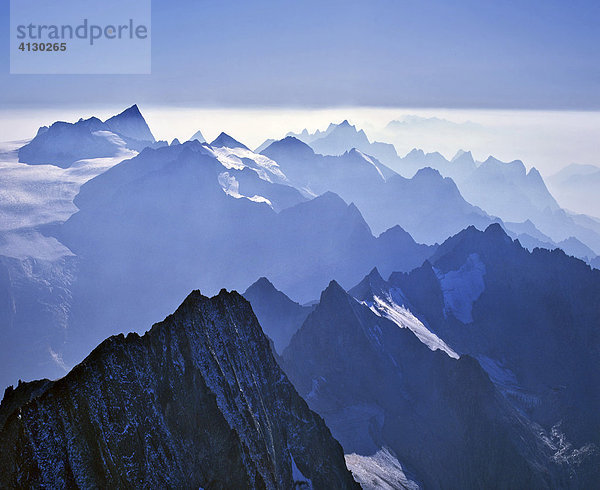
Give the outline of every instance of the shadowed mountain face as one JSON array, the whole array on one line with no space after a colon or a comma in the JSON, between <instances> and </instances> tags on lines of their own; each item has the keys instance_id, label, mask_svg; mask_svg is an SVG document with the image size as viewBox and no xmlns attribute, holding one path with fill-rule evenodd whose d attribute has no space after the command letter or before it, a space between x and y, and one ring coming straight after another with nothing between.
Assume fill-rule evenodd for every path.
<instances>
[{"instance_id":1,"label":"shadowed mountain face","mask_svg":"<svg viewBox=\"0 0 600 490\"><path fill-rule=\"evenodd\" d=\"M11 368L0 369L0 385L15 383L20 375L27 379L58 376L83 358L88 351L122 324L135 331L142 331L148 323L169 313L186 292L198 286L213 294L223 286L242 290L258 278L265 275L299 302L312 301L334 276L349 288L375 265L386 275L396 270L408 271L420 265L436 248L417 244L408 233L396 226L375 239L357 208L330 192L311 200L294 188L275 161L242 148L215 147L193 141L177 145L147 148L135 157L124 161L84 184L74 202L80 210L64 224L55 224L42 230L72 258L46 264L33 260L17 263L8 260L9 269L0 279L6 310L2 314L10 335L0 354L5 359L30 358L27 372L18 371L19 363L11 361Z\"/></svg>"},{"instance_id":2,"label":"shadowed mountain face","mask_svg":"<svg viewBox=\"0 0 600 490\"><path fill-rule=\"evenodd\" d=\"M108 119L104 122L94 117L85 120L81 119L76 123L56 122L49 127L41 127L31 142L19 149L19 161L30 164L50 164L65 168L69 167L77 160L117 156L126 149L140 151L145 147L154 144L155 140L138 107L134 105L121 113Z\"/></svg>"},{"instance_id":3,"label":"shadowed mountain face","mask_svg":"<svg viewBox=\"0 0 600 490\"><path fill-rule=\"evenodd\" d=\"M410 180L397 174L375 159L354 149L339 156L325 156L317 154L306 144L292 137L288 137L271 145L261 153L276 161L294 186L318 194L331 190L346 200L356 204L373 230L380 233L398 224L420 242L429 243L439 242L472 224L484 228L494 220L486 213L465 201L452 180L442 178L439 172L428 168L422 169Z\"/></svg>"},{"instance_id":4,"label":"shadowed mountain face","mask_svg":"<svg viewBox=\"0 0 600 490\"><path fill-rule=\"evenodd\" d=\"M316 488L358 488L345 466L342 450L318 415L310 411L276 363L268 343L248 303L236 293L222 292L211 300L194 291L176 311L141 337L136 334L108 338L62 380L21 384L15 389L8 389L0 406L0 485L4 487L126 487L144 485L154 487L293 489L302 484Z\"/></svg>"},{"instance_id":5,"label":"shadowed mountain face","mask_svg":"<svg viewBox=\"0 0 600 490\"><path fill-rule=\"evenodd\" d=\"M600 332L598 328L600 315L600 272L558 250L552 251L537 249L530 253L508 237L499 226L493 225L484 232L470 228L447 240L424 265L408 274L393 274L389 281L392 286L400 289L413 307L413 312L456 351L476 357L505 396L524 413L554 436L552 443L557 458L572 466L576 473L586 475L581 481L589 483L597 478L600 425L600 373Z\"/></svg>"},{"instance_id":6,"label":"shadowed mountain face","mask_svg":"<svg viewBox=\"0 0 600 490\"><path fill-rule=\"evenodd\" d=\"M277 352L281 354L289 342L292 336L300 327L308 315L314 308L310 306L303 306L293 301L283 293L277 290L267 278L262 277L249 287L243 294L244 298L249 301L266 335L273 340Z\"/></svg>"},{"instance_id":7,"label":"shadowed mountain face","mask_svg":"<svg viewBox=\"0 0 600 490\"><path fill-rule=\"evenodd\" d=\"M241 148L247 150L249 149L244 145L230 136L223 132L217 137L217 138L210 143L210 146L217 148L221 147L234 148Z\"/></svg>"},{"instance_id":8,"label":"shadowed mountain face","mask_svg":"<svg viewBox=\"0 0 600 490\"><path fill-rule=\"evenodd\" d=\"M31 258L22 260L6 257L0 257L0 327L1 331L0 356L1 361L0 376L0 390L19 379L34 379L42 374L46 377L57 378L64 375L66 371L61 363L60 353L68 336L69 315L71 299L71 289L78 260L74 257L64 257L55 261L40 260Z\"/></svg>"},{"instance_id":9,"label":"shadowed mountain face","mask_svg":"<svg viewBox=\"0 0 600 490\"><path fill-rule=\"evenodd\" d=\"M106 120L105 123L111 131L130 139L142 142L154 142L155 140L150 130L137 105L133 105L121 113Z\"/></svg>"},{"instance_id":10,"label":"shadowed mountain face","mask_svg":"<svg viewBox=\"0 0 600 490\"><path fill-rule=\"evenodd\" d=\"M320 302L293 338L283 354L283 366L290 379L312 408L322 416L347 453L353 453L367 460L378 460L382 448L389 448L407 470L426 488L546 488L563 484L561 470L552 461L550 451L531 424L512 407L495 387L477 361L467 355L456 360L441 350L433 350L419 340L411 330L399 326L348 295L337 283L332 282L322 294ZM392 458L389 470L399 466Z\"/></svg>"}]
</instances>

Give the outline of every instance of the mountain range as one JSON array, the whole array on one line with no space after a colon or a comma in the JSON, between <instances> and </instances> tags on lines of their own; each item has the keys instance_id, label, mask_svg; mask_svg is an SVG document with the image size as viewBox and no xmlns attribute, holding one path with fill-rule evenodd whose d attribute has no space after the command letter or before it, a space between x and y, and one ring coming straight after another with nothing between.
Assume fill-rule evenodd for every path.
<instances>
[{"instance_id":1,"label":"mountain range","mask_svg":"<svg viewBox=\"0 0 600 490\"><path fill-rule=\"evenodd\" d=\"M266 335L273 341L276 352L280 355L290 342L292 336L300 327L310 312L315 308L311 305L302 305L293 301L281 291L277 290L267 278L261 277L243 293L244 298L250 302L255 313L260 320L261 327Z\"/></svg>"},{"instance_id":2,"label":"mountain range","mask_svg":"<svg viewBox=\"0 0 600 490\"><path fill-rule=\"evenodd\" d=\"M558 250L536 249L531 253L512 240L497 225L493 225L483 233L472 227L447 240L423 266L409 273L392 274L388 282L401 290L411 304L416 315L457 352L477 358L500 390L518 409L555 436L556 454L574 466L592 461L591 469L597 468L600 401L598 364L600 353L598 331L598 314L600 310L600 272Z\"/></svg>"},{"instance_id":3,"label":"mountain range","mask_svg":"<svg viewBox=\"0 0 600 490\"><path fill-rule=\"evenodd\" d=\"M212 294L224 286L242 291L259 276L267 276L277 287L303 303L314 300L333 277L348 289L375 266L386 276L394 271L408 272L430 257L437 248L415 242L436 243L472 224L484 228L496 219L465 201L453 181L426 167L409 180L357 149L335 156L322 156L292 136L273 143L259 155L224 132L208 145L195 139L182 144L154 144L83 184L73 202L79 210L63 225L53 219L19 235L19 240L4 234L5 240L23 252L3 258L2 292L8 336L1 349L9 365L2 370L2 384L14 382L20 374L27 378L61 375L104 337L116 333L112 328L124 314L131 330L138 330L175 308L178 299L197 286ZM563 248L594 263L589 248L573 239L557 244L533 227L506 223L505 227L527 247ZM103 123L130 136L149 137L146 124L136 105ZM23 372L12 360L25 353L33 360ZM49 248L45 255L22 256L25 251L42 245ZM580 227L592 227L595 222L568 215ZM286 336L274 339L279 350L287 341ZM353 134L357 129L345 123L340 130ZM68 126L86 128L85 123ZM30 243L25 250L19 243Z\"/></svg>"},{"instance_id":4,"label":"mountain range","mask_svg":"<svg viewBox=\"0 0 600 490\"><path fill-rule=\"evenodd\" d=\"M325 131L317 131L311 134L305 129L300 133L288 133L287 136L291 136L311 146L315 152L324 155L340 155L354 148L383 162L390 161L397 157L396 150L392 144L380 142L371 142L364 131L356 128L356 126L350 124L347 119L338 124L331 123Z\"/></svg>"},{"instance_id":5,"label":"mountain range","mask_svg":"<svg viewBox=\"0 0 600 490\"><path fill-rule=\"evenodd\" d=\"M411 179L404 178L375 159L355 149L337 156L325 156L314 152L310 146L288 135L284 140L273 143L261 153L277 162L292 184L298 188L314 194L319 194L327 190L335 192L348 201L354 202L364 215L367 222L376 233L380 233L398 224L420 242L433 244L441 241L472 223L483 228L495 220L489 215L465 201L451 179L445 179L435 170L424 168Z\"/></svg>"},{"instance_id":6,"label":"mountain range","mask_svg":"<svg viewBox=\"0 0 600 490\"><path fill-rule=\"evenodd\" d=\"M551 461L551 455L530 424L513 409L494 386L476 360L468 356L457 359L440 350L431 350L409 330L378 314L346 293L337 283L332 282L322 294L318 305L294 336L282 355L284 369L300 394L305 397L310 407L322 416L347 453L371 458L384 449L390 452L405 475L425 488L477 488L493 482L499 487L543 488L552 481L561 481L560 472Z\"/></svg>"},{"instance_id":7,"label":"mountain range","mask_svg":"<svg viewBox=\"0 0 600 490\"><path fill-rule=\"evenodd\" d=\"M600 255L600 231L596 223L583 223L561 208L550 192L537 169L533 168L527 171L522 161L503 162L491 156L483 162L476 162L470 152L460 150L450 162L438 152L426 153L415 148L404 157L398 156L393 146L370 142L364 131L345 121L339 125L331 124L326 131L318 131L312 134L305 130L297 135L317 152L326 155L338 155L355 148L380 160L382 164L405 177L412 177L421 169L429 167L439 171L442 176L452 178L462 197L469 203L506 222L519 222L532 221L539 230L551 238L549 246L556 246L563 241L575 238L593 251L594 256ZM573 210L591 209L589 203L594 202L595 191L593 167L575 167L554 179L554 189L558 189L557 183L578 169L582 171L584 175L573 179L590 177L580 194L576 185L561 195L577 196L579 205L573 206ZM367 210L360 207L369 222ZM567 197L564 206L573 201ZM427 241L423 236L416 239ZM481 224L472 223L481 228ZM434 118L431 123L436 123Z\"/></svg>"},{"instance_id":8,"label":"mountain range","mask_svg":"<svg viewBox=\"0 0 600 490\"><path fill-rule=\"evenodd\" d=\"M208 144L199 132L188 141L156 142L136 105L103 122L96 118L42 128L29 144L2 156L4 190L0 204L0 384L9 385L0 408L0 486L162 486L296 488L355 488L349 471L364 488L590 488L599 480L600 417L599 364L600 274L597 253L600 242L600 220L561 209L535 168L527 171L523 162L475 161L469 152L460 152L452 161L416 150L401 159L391 145L374 142L347 121L316 133L305 132L263 145L259 153L224 132ZM144 334L148 324L168 316Z\"/></svg>"},{"instance_id":9,"label":"mountain range","mask_svg":"<svg viewBox=\"0 0 600 490\"><path fill-rule=\"evenodd\" d=\"M320 301L296 331L282 354L284 370L312 408L322 415L347 454L356 454L355 462L380 461L383 450L392 455L384 460L392 473L399 468L423 486L473 488L487 486L476 478L485 473L497 486L539 488L587 488L597 480L600 406L598 366L600 351L597 322L600 305L600 273L561 251L535 250L531 253L509 238L498 224L483 232L470 228L449 239L420 267L409 273L393 273L386 282L375 269L347 293L335 281L322 293ZM271 313L263 298L258 315L259 321ZM507 475L501 468L523 468ZM507 456L518 460L502 461Z\"/></svg>"},{"instance_id":10,"label":"mountain range","mask_svg":"<svg viewBox=\"0 0 600 490\"><path fill-rule=\"evenodd\" d=\"M223 286L242 290L258 276L267 275L279 287L305 302L314 299L333 276L349 287L376 265L388 273L395 270L409 271L430 256L435 247L418 244L401 227L394 227L377 237L373 236L357 207L330 192L309 200L293 187L285 184L286 178L278 165L266 157L242 148L213 147L192 141L180 145L144 150L137 156L121 163L83 185L75 202L79 209L66 223L52 230L53 235L78 257L75 276L69 291L68 337L63 352L63 360L70 366L103 337L115 333L111 327L121 321L138 331L155 318L165 316L184 292L200 285L211 294Z\"/></svg>"}]
</instances>

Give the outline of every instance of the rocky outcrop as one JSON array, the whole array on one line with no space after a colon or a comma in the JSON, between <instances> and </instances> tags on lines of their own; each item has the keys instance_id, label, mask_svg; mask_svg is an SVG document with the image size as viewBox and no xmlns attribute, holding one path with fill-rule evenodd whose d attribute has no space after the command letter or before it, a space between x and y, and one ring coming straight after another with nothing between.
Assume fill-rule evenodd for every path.
<instances>
[{"instance_id":1,"label":"rocky outcrop","mask_svg":"<svg viewBox=\"0 0 600 490\"><path fill-rule=\"evenodd\" d=\"M0 487L113 487L294 488L300 485L316 488L357 488L345 465L342 449L319 416L310 410L275 362L268 343L249 305L239 294L222 291L210 300L194 290L175 312L142 336L135 334L113 336L103 342L65 377L55 382L22 383L16 389L8 388L0 409L0 448Z\"/></svg>"}]
</instances>

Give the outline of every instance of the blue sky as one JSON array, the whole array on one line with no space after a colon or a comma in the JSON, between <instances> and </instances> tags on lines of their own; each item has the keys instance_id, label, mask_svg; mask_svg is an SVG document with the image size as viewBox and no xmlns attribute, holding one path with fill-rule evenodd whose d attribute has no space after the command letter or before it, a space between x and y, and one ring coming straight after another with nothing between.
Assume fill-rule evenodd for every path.
<instances>
[{"instance_id":1,"label":"blue sky","mask_svg":"<svg viewBox=\"0 0 600 490\"><path fill-rule=\"evenodd\" d=\"M185 106L238 106L302 107L357 106L600 110L600 3L593 1L437 1L373 0L367 1L259 0L234 2L221 0L181 1L154 0L152 14L152 74L115 76L9 75L8 0L2 0L0 37L5 49L0 50L0 106L9 107L74 104L159 104Z\"/></svg>"}]
</instances>

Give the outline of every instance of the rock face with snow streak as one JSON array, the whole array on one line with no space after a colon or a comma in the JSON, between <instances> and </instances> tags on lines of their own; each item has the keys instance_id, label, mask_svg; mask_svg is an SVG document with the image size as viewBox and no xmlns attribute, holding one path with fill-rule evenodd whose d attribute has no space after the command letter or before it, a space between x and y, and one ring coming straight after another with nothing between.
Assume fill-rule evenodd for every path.
<instances>
[{"instance_id":1,"label":"rock face with snow streak","mask_svg":"<svg viewBox=\"0 0 600 490\"><path fill-rule=\"evenodd\" d=\"M448 239L424 265L407 274L393 274L388 281L392 286L401 289L412 306L412 311L457 352L475 357L508 401L535 423L545 429L555 459L568 466L580 488L586 488L598 481L600 466L600 329L600 272L592 269L582 261L565 255L561 250L536 249L531 253L514 241L497 225L492 225L484 233L472 227Z\"/></svg>"},{"instance_id":2,"label":"rock face with snow streak","mask_svg":"<svg viewBox=\"0 0 600 490\"><path fill-rule=\"evenodd\" d=\"M407 299L399 288L395 288L380 276L379 271L375 268L356 286L348 291L351 296L367 306L376 314L392 321L401 328L406 328L413 332L422 343L426 345L432 350L441 350L445 352L451 357L456 358L460 357L450 347L415 316Z\"/></svg>"},{"instance_id":3,"label":"rock face with snow streak","mask_svg":"<svg viewBox=\"0 0 600 490\"><path fill-rule=\"evenodd\" d=\"M224 291L209 300L196 291L191 293L178 310L141 337L136 334L111 337L98 346L86 359L61 380L20 384L16 389L7 389L0 410L0 487L130 487L279 488L292 489L300 480L315 488L358 488L345 466L342 450L318 415L310 411L274 360L268 343L248 303L237 293Z\"/></svg>"},{"instance_id":4,"label":"rock face with snow streak","mask_svg":"<svg viewBox=\"0 0 600 490\"><path fill-rule=\"evenodd\" d=\"M319 304L292 339L283 354L283 366L290 379L312 408L322 416L344 448L361 479L362 467L372 464L375 456L388 447L398 458L379 458L383 472L401 476L399 469L405 468L426 488L545 488L563 483L562 471L551 458L551 450L537 433L536 428L506 401L474 358L465 355L456 360L440 349L432 350L408 328L403 328L355 300L333 281L322 294Z\"/></svg>"}]
</instances>

